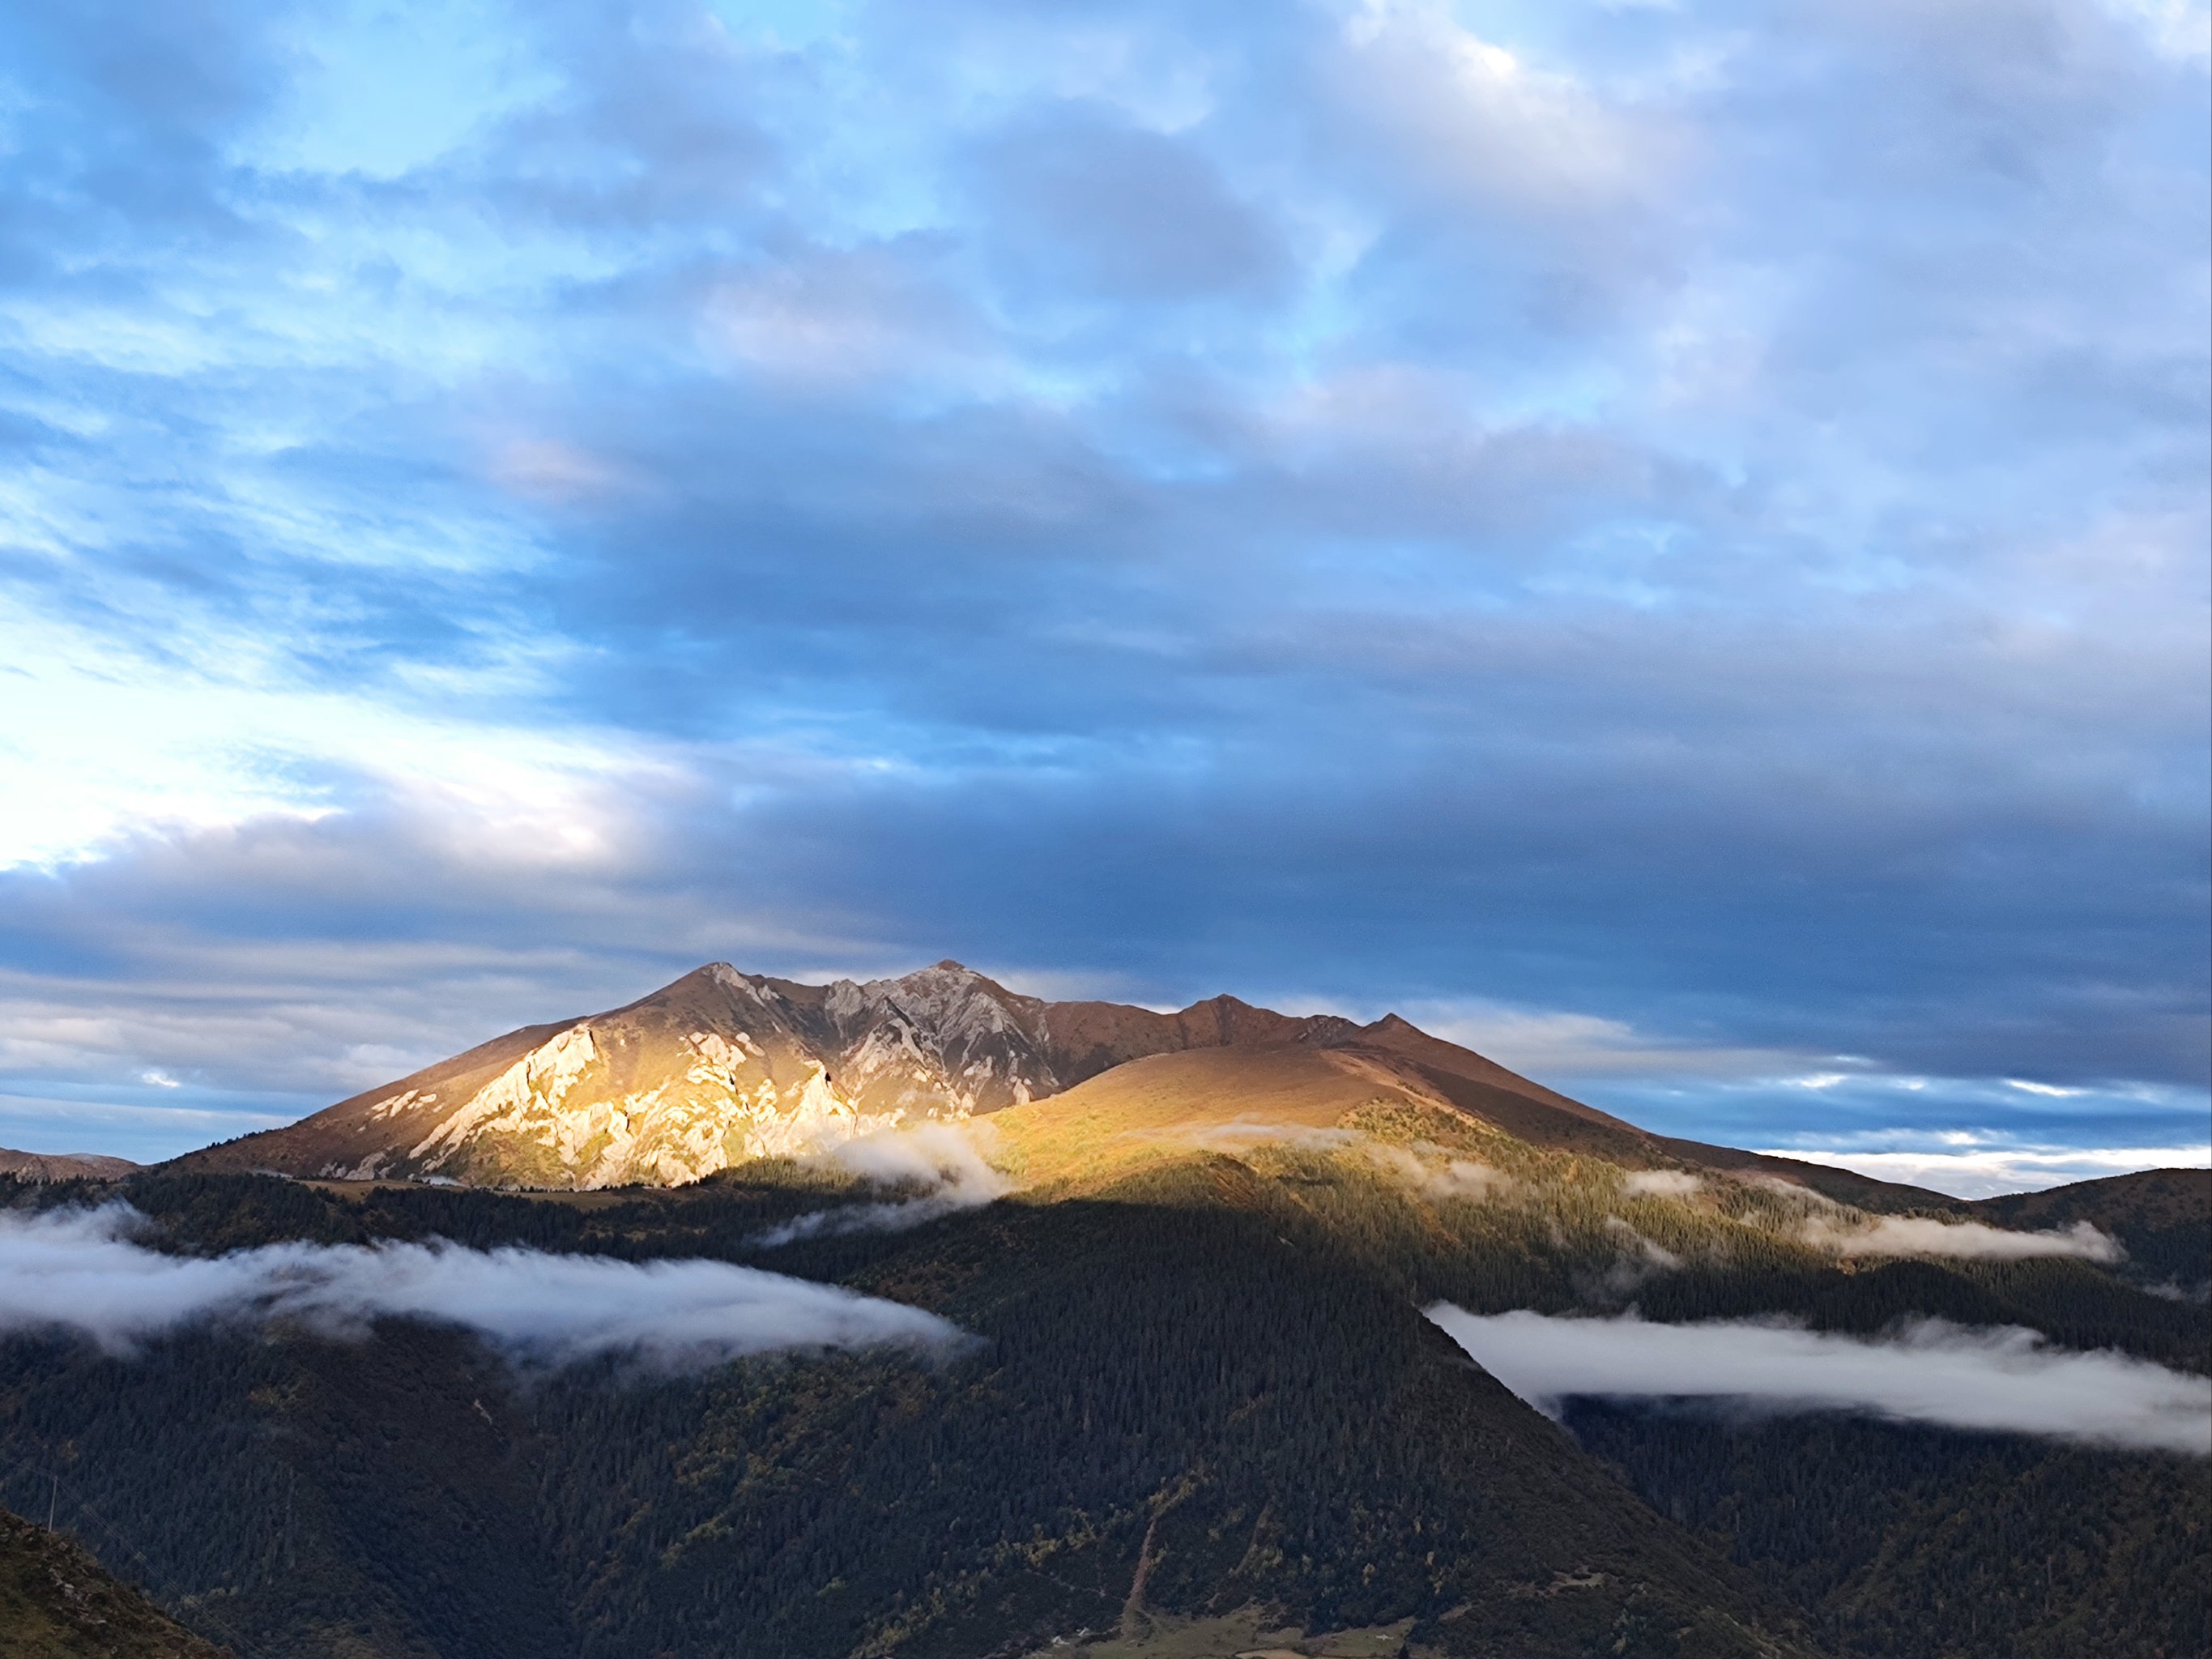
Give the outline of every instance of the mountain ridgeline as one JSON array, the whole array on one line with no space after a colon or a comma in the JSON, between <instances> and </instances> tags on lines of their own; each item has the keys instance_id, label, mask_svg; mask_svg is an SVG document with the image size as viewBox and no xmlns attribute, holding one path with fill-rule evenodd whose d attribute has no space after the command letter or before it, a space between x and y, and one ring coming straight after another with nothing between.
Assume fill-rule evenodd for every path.
<instances>
[{"instance_id":1,"label":"mountain ridgeline","mask_svg":"<svg viewBox=\"0 0 2212 1659\"><path fill-rule=\"evenodd\" d=\"M900 978L812 986L708 964L635 1003L603 1013L515 1030L416 1073L346 1100L295 1125L244 1138L187 1158L185 1166L353 1178L441 1176L468 1182L581 1188L687 1182L748 1159L799 1152L823 1140L927 1120L959 1120L1056 1093L1132 1058L1170 1050L1249 1042L1323 1041L1356 1028L1343 1019L1291 1019L1222 996L1173 1014L1102 1002L1049 1002L1018 994L950 960Z\"/></svg>"},{"instance_id":2,"label":"mountain ridgeline","mask_svg":"<svg viewBox=\"0 0 2212 1659\"><path fill-rule=\"evenodd\" d=\"M1223 997L1176 1013L1024 998L949 962L902 979L812 988L711 966L612 1013L525 1029L283 1128L143 1170L0 1182L6 1225L91 1225L77 1211L122 1199L143 1215L137 1245L202 1262L297 1264L315 1246L468 1246L507 1262L719 1261L924 1310L963 1334L941 1352L809 1347L705 1366L526 1362L436 1316L192 1322L104 1344L51 1322L0 1334L0 1503L49 1505L190 1629L238 1651L313 1659L1223 1659L1255 1654L1415 1659L2177 1659L2212 1649L2212 1457L1845 1412L1747 1413L1578 1395L1552 1422L1477 1365L1425 1310L1796 1330L1902 1352L1900 1330L2003 1332L2005 1365L2035 1350L2197 1382L2212 1364L2201 1256L2212 1175L2164 1171L1978 1206L1829 1169L1650 1134L1406 1024L1283 1017ZM898 1196L849 1161L854 1135L913 1125L988 1156L994 1179L941 1202Z\"/></svg>"},{"instance_id":3,"label":"mountain ridgeline","mask_svg":"<svg viewBox=\"0 0 2212 1659\"><path fill-rule=\"evenodd\" d=\"M1172 1075L1176 1112L1216 1110L1228 1098L1279 1116L1295 1072L1341 1110L1370 1097L1472 1113L1533 1144L1577 1148L1638 1167L1680 1164L1780 1174L1838 1197L1881 1207L1946 1201L1935 1194L1826 1169L1650 1135L1390 1016L1364 1026L1336 1016L1287 1017L1222 994L1171 1013L1100 1001L1048 1001L1020 994L950 960L899 978L812 986L710 963L637 1001L605 1012L516 1030L416 1073L349 1098L291 1126L243 1137L178 1159L173 1168L343 1179L444 1179L463 1184L561 1189L684 1184L757 1158L792 1155L870 1132L932 1121L961 1121L1060 1096L1137 1061L1215 1050L1212 1060ZM1102 1094L1113 1098L1138 1079L1117 1079Z\"/></svg>"}]
</instances>

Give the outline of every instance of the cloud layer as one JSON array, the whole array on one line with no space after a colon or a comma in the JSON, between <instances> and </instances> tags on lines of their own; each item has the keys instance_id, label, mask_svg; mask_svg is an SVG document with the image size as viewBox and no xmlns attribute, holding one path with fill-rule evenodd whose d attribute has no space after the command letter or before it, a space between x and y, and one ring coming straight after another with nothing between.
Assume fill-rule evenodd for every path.
<instances>
[{"instance_id":1,"label":"cloud layer","mask_svg":"<svg viewBox=\"0 0 2212 1659\"><path fill-rule=\"evenodd\" d=\"M1971 1329L1927 1321L1885 1339L1866 1339L1751 1322L1650 1324L1632 1315L1615 1318L1557 1318L1524 1311L1481 1317L1440 1303L1428 1316L1504 1386L1547 1413L1570 1396L1704 1398L1775 1412L1848 1411L1951 1428L2045 1436L2100 1445L2212 1455L2212 1382L2116 1353L2060 1352L2023 1328Z\"/></svg>"},{"instance_id":2,"label":"cloud layer","mask_svg":"<svg viewBox=\"0 0 2212 1659\"><path fill-rule=\"evenodd\" d=\"M827 1144L818 1156L877 1187L900 1190L902 1195L881 1202L847 1205L799 1216L761 1233L753 1243L770 1249L807 1237L861 1231L900 1231L963 1210L983 1206L1012 1190L1012 1182L984 1156L994 1138L992 1126L985 1120L969 1123L923 1123Z\"/></svg>"},{"instance_id":3,"label":"cloud layer","mask_svg":"<svg viewBox=\"0 0 2212 1659\"><path fill-rule=\"evenodd\" d=\"M1790 1078L1844 1071L1925 1080L1899 1123L2029 1126L2045 1106L1979 1086L2001 1078L2100 1091L2045 1139L2154 1146L2203 1105L2206 1049L2207 92L2201 10L2061 0L1776 11L1727 1L1590 9L1364 0L1261 8L859 2L815 15L677 0L576 7L416 0L220 9L17 8L0 27L0 1086L52 1144L71 1144L70 1102L274 1116L324 1103L515 1024L620 1002L710 958L780 972L899 970L940 957L1167 1003L1231 988L1255 1000L1459 1009L1515 1059L1671 1128L1863 1124ZM108 1119L93 1140L146 1154L198 1139Z\"/></svg>"},{"instance_id":4,"label":"cloud layer","mask_svg":"<svg viewBox=\"0 0 2212 1659\"><path fill-rule=\"evenodd\" d=\"M560 1365L605 1355L633 1357L662 1368L696 1368L771 1351L896 1346L939 1351L961 1340L957 1327L918 1309L779 1274L702 1259L635 1263L513 1249L479 1251L442 1243L361 1246L271 1245L207 1260L166 1255L132 1241L146 1219L120 1202L95 1209L29 1213L0 1211L0 1332L75 1332L118 1353L185 1326L296 1320L327 1335L360 1336L379 1318L409 1318L466 1328L518 1360Z\"/></svg>"},{"instance_id":5,"label":"cloud layer","mask_svg":"<svg viewBox=\"0 0 2212 1659\"><path fill-rule=\"evenodd\" d=\"M1800 1232L1807 1243L1844 1256L1923 1256L2006 1261L2047 1257L2071 1257L2102 1262L2118 1261L2125 1255L2118 1243L2084 1220L2067 1228L2027 1232L2002 1229L1976 1222L1948 1223L1929 1218L1883 1217L1864 1226L1843 1227L1816 1215L1804 1224Z\"/></svg>"}]
</instances>

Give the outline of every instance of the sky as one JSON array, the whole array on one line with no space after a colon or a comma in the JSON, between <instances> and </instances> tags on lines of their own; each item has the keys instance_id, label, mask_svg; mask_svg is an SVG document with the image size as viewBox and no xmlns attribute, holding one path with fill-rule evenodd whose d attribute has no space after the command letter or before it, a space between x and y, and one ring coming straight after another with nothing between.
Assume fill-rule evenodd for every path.
<instances>
[{"instance_id":1,"label":"sky","mask_svg":"<svg viewBox=\"0 0 2212 1659\"><path fill-rule=\"evenodd\" d=\"M1154 3L208 1L86 3L0 18L0 1145L153 1158L289 1119L514 1026L621 1004L709 959L807 978L896 973L949 955L1030 992L1177 1005L1223 990L1285 1009L1407 1017L1655 1129L1828 1158L1967 1194L2209 1158L2208 595L2212 28L2202 0Z\"/></svg>"}]
</instances>

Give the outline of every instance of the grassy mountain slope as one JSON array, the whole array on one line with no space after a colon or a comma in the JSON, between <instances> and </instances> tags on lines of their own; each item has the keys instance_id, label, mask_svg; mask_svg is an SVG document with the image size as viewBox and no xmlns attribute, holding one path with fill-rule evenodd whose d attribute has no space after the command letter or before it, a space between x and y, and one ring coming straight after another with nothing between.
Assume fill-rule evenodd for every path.
<instances>
[{"instance_id":1,"label":"grassy mountain slope","mask_svg":"<svg viewBox=\"0 0 2212 1659\"><path fill-rule=\"evenodd\" d=\"M963 1118L1052 1094L1134 1056L1237 1042L1325 1041L1358 1028L1335 1018L1294 1018L1219 996L1172 1014L1102 1003L1052 1003L1018 994L949 960L895 980L808 985L709 964L620 1009L516 1030L288 1125L185 1155L179 1167L345 1178L432 1177L477 1185L586 1189L633 1184L679 1185L746 1159L796 1150L818 1139L931 1118Z\"/></svg>"},{"instance_id":2,"label":"grassy mountain slope","mask_svg":"<svg viewBox=\"0 0 2212 1659\"><path fill-rule=\"evenodd\" d=\"M131 1587L117 1581L78 1545L13 1513L0 1509L0 1659L223 1659L224 1650L190 1634Z\"/></svg>"}]
</instances>

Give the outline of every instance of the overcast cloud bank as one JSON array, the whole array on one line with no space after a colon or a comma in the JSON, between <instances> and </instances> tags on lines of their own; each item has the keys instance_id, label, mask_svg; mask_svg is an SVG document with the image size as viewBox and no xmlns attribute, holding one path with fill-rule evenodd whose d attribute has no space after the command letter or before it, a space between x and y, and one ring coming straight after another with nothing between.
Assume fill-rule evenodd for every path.
<instances>
[{"instance_id":1,"label":"overcast cloud bank","mask_svg":"<svg viewBox=\"0 0 2212 1659\"><path fill-rule=\"evenodd\" d=\"M1777 1322L1722 1322L1681 1325L1650 1323L1632 1314L1612 1318L1553 1317L1523 1310L1483 1317L1440 1302L1427 1315L1480 1364L1523 1400L1553 1416L1568 1397L1707 1398L1777 1412L1849 1411L1958 1429L2022 1433L2117 1447L2212 1455L2212 1382L2115 1352L2071 1352L2051 1348L2037 1333L2016 1328L1966 1328L1929 1320L1880 1340L1810 1331Z\"/></svg>"},{"instance_id":2,"label":"overcast cloud bank","mask_svg":"<svg viewBox=\"0 0 2212 1659\"><path fill-rule=\"evenodd\" d=\"M635 1357L662 1369L691 1369L772 1351L892 1346L939 1350L962 1339L957 1328L919 1309L780 1274L703 1259L633 1262L508 1248L483 1251L438 1243L337 1246L283 1243L209 1259L169 1256L133 1241L149 1224L137 1211L118 1201L92 1211L0 1212L0 1332L68 1331L88 1337L110 1352L126 1353L141 1342L198 1323L295 1320L326 1335L359 1337L380 1317L404 1317L467 1328L516 1360L559 1365L605 1355Z\"/></svg>"},{"instance_id":3,"label":"overcast cloud bank","mask_svg":"<svg viewBox=\"0 0 2212 1659\"><path fill-rule=\"evenodd\" d=\"M1209 994L1468 1010L1484 1044L1629 1116L1708 1139L1881 1124L2007 1127L2058 1143L2141 1148L2202 1135L2207 1057L2207 86L2203 6L2050 0L1849 6L1445 4L1435 0L1043 8L982 0L800 7L636 0L582 7L270 0L241 7L16 5L0 13L0 1084L41 1145L158 1155L350 1094L516 1025L620 1002L712 958L792 975L896 971L945 956L1168 1003ZM72 1100L143 1108L148 1120L69 1120Z\"/></svg>"}]
</instances>

